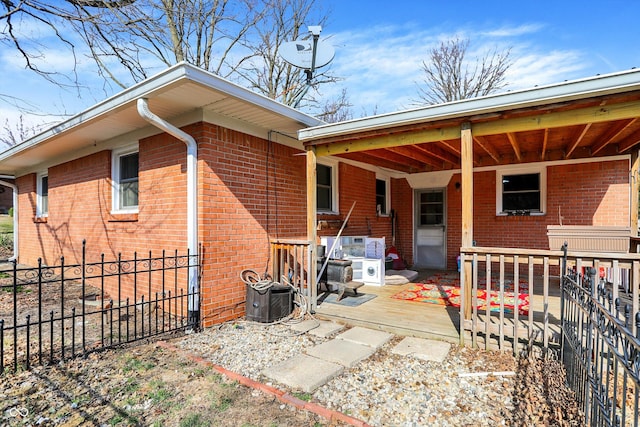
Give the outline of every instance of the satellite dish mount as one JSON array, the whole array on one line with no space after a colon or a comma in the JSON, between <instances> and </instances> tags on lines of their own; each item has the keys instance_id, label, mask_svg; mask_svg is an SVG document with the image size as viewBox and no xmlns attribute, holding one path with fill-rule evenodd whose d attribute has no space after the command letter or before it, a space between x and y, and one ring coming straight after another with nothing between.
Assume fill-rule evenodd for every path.
<instances>
[{"instance_id":1,"label":"satellite dish mount","mask_svg":"<svg viewBox=\"0 0 640 427\"><path fill-rule=\"evenodd\" d=\"M315 26L308 26L308 30L311 36L311 40L306 39L283 43L279 50L280 56L288 63L295 67L303 69L305 73L307 87L296 104L296 107L304 96L309 88L312 84L313 75L316 69L324 66L328 64L333 60L335 53L333 46L318 39L322 30L321 26L317 25Z\"/></svg>"},{"instance_id":2,"label":"satellite dish mount","mask_svg":"<svg viewBox=\"0 0 640 427\"><path fill-rule=\"evenodd\" d=\"M317 52L318 46L318 42L322 27L318 25L319 26L308 26L308 31L311 33L313 40L312 54L311 67L310 69L305 69L305 73L307 77L307 84L310 85L313 77L313 72L315 71Z\"/></svg>"}]
</instances>

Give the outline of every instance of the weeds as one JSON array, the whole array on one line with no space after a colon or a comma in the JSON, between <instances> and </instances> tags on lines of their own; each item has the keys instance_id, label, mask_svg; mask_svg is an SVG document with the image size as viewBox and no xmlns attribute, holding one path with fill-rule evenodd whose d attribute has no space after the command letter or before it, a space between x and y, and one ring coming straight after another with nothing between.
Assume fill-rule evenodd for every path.
<instances>
[{"instance_id":1,"label":"weeds","mask_svg":"<svg viewBox=\"0 0 640 427\"><path fill-rule=\"evenodd\" d=\"M142 361L134 357L131 357L126 360L123 368L123 372L126 373L133 371L137 372L142 371L146 371L152 369L155 365L148 361Z\"/></svg>"},{"instance_id":2,"label":"weeds","mask_svg":"<svg viewBox=\"0 0 640 427\"><path fill-rule=\"evenodd\" d=\"M210 422L204 420L200 414L190 414L180 422L180 427L202 427L211 426Z\"/></svg>"},{"instance_id":3,"label":"weeds","mask_svg":"<svg viewBox=\"0 0 640 427\"><path fill-rule=\"evenodd\" d=\"M311 401L312 396L308 393L304 393L296 392L297 393L293 393L293 396L299 399L307 402Z\"/></svg>"},{"instance_id":4,"label":"weeds","mask_svg":"<svg viewBox=\"0 0 640 427\"><path fill-rule=\"evenodd\" d=\"M162 381L152 381L151 385L153 389L150 393L147 394L147 397L151 399L154 404L158 404L163 403L170 399L172 396L171 392L165 388L165 383Z\"/></svg>"}]
</instances>

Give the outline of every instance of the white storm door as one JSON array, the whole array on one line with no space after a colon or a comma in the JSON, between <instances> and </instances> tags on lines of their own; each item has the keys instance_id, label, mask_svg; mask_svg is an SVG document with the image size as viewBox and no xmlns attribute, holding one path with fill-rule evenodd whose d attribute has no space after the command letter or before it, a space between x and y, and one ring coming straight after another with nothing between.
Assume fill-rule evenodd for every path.
<instances>
[{"instance_id":1,"label":"white storm door","mask_svg":"<svg viewBox=\"0 0 640 427\"><path fill-rule=\"evenodd\" d=\"M418 267L438 269L446 269L446 208L445 191L442 189L431 189L429 190L417 190L415 193L415 235L414 239L415 245L415 263Z\"/></svg>"}]
</instances>

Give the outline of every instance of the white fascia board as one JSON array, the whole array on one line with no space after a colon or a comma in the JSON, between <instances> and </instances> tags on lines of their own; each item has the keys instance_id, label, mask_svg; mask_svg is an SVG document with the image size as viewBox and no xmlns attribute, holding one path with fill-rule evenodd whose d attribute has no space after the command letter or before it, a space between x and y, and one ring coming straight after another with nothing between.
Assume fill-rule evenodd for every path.
<instances>
[{"instance_id":1,"label":"white fascia board","mask_svg":"<svg viewBox=\"0 0 640 427\"><path fill-rule=\"evenodd\" d=\"M434 105L358 119L298 130L298 140L305 141L385 128L389 128L431 121L463 117L488 113L580 99L624 92L640 89L640 69L599 76L516 91Z\"/></svg>"}]
</instances>

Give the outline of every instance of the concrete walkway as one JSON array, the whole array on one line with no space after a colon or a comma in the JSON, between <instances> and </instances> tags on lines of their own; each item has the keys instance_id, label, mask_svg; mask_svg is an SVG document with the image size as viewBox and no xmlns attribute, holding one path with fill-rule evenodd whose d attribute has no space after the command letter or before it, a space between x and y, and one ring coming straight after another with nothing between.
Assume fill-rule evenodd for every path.
<instances>
[{"instance_id":1,"label":"concrete walkway","mask_svg":"<svg viewBox=\"0 0 640 427\"><path fill-rule=\"evenodd\" d=\"M320 326L316 320L307 320L292 327L297 331L310 333L324 338L337 334L334 338L306 350L305 354L300 354L266 369L262 372L267 378L292 388L301 390L309 393L328 382L348 369L357 367L359 362L366 359L378 351L381 347L392 339L394 335L386 332L360 327L355 327L339 334L344 326L328 321L320 321ZM448 354L451 344L440 341L411 337L406 337L392 348L392 353L402 356L414 357L427 361L442 362Z\"/></svg>"}]
</instances>

